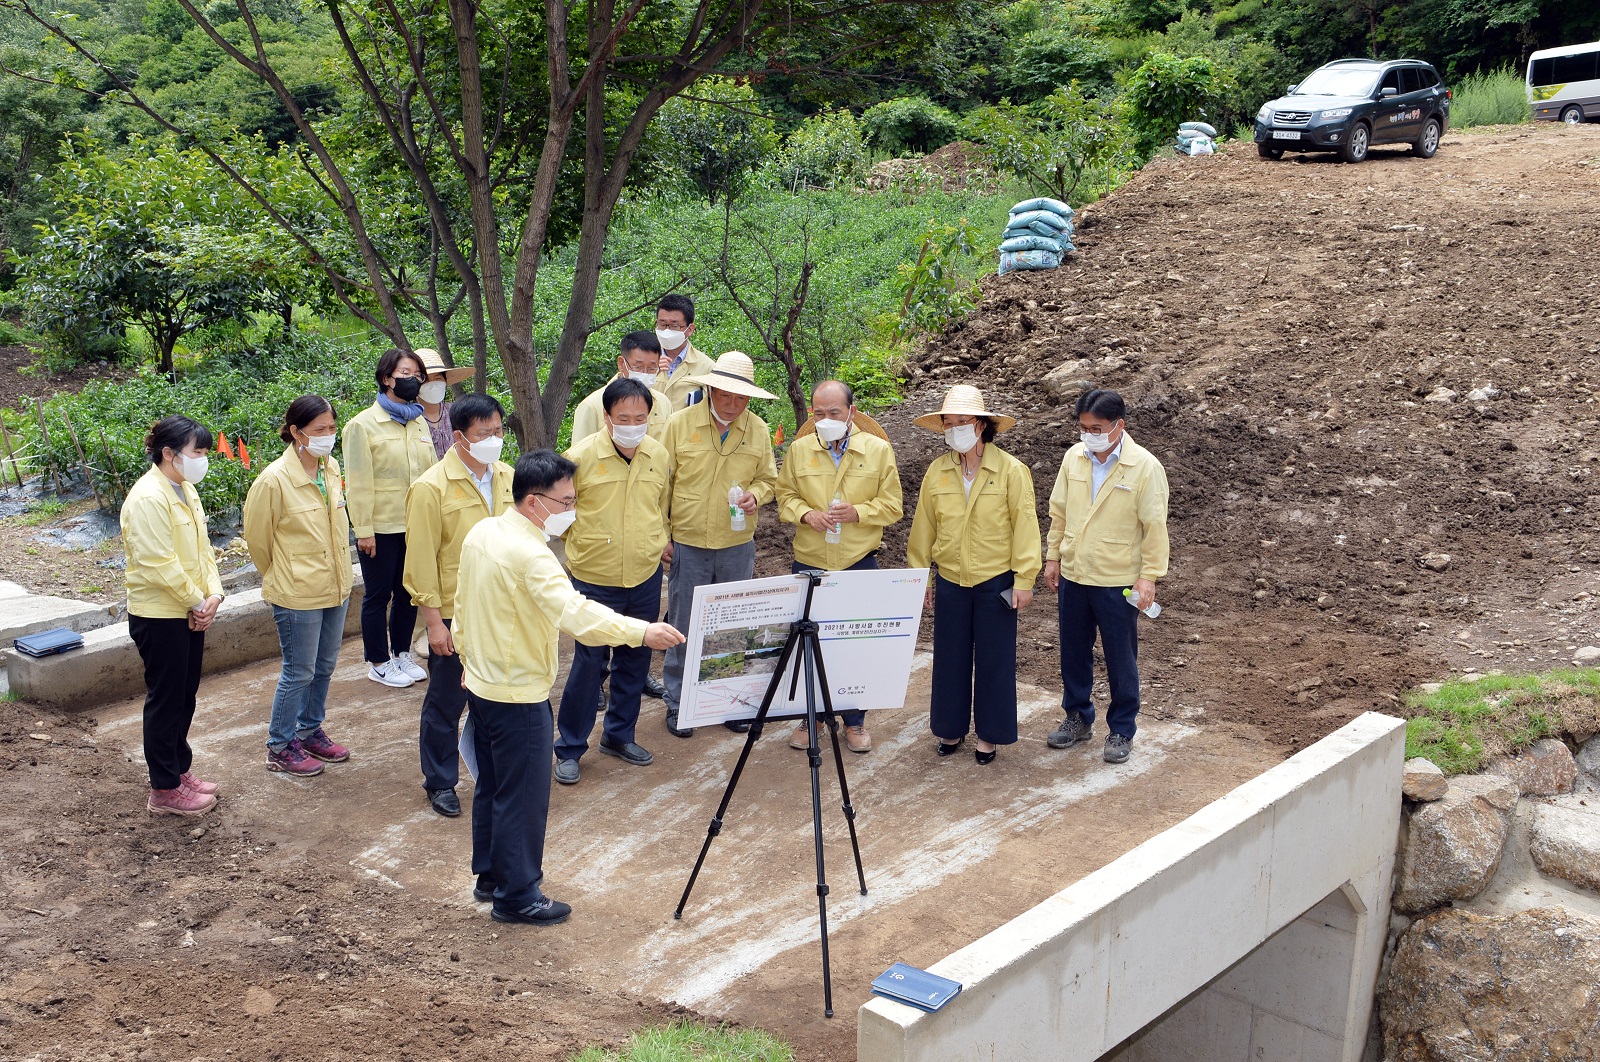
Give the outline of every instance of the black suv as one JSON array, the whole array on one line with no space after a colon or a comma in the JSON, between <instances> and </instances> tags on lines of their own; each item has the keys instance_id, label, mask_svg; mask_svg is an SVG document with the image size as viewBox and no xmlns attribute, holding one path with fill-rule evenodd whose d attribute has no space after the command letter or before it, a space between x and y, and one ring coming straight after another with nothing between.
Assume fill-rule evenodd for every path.
<instances>
[{"instance_id":1,"label":"black suv","mask_svg":"<svg viewBox=\"0 0 1600 1062\"><path fill-rule=\"evenodd\" d=\"M1285 151L1336 151L1345 162L1362 162L1372 144L1409 143L1415 155L1432 158L1448 125L1451 94L1431 64L1412 60L1388 61L1344 59L1321 66L1298 85L1289 85L1288 95L1265 103L1255 118L1254 139L1261 157L1278 160Z\"/></svg>"}]
</instances>

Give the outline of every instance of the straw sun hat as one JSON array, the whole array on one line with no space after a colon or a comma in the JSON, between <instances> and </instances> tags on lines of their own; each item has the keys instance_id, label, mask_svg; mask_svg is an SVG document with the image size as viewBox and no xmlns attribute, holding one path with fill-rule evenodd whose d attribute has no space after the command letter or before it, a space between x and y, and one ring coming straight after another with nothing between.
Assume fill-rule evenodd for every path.
<instances>
[{"instance_id":1,"label":"straw sun hat","mask_svg":"<svg viewBox=\"0 0 1600 1062\"><path fill-rule=\"evenodd\" d=\"M422 362L425 370L425 376L430 377L439 373L444 373L446 383L453 384L467 379L473 376L475 369L470 366L447 368L440 354L432 348L415 348L414 352Z\"/></svg>"},{"instance_id":2,"label":"straw sun hat","mask_svg":"<svg viewBox=\"0 0 1600 1062\"><path fill-rule=\"evenodd\" d=\"M709 372L699 375L687 377L685 382L697 384L740 395L771 400L777 397L755 384L755 369L752 361L744 352L728 351L720 355Z\"/></svg>"},{"instance_id":3,"label":"straw sun hat","mask_svg":"<svg viewBox=\"0 0 1600 1062\"><path fill-rule=\"evenodd\" d=\"M941 418L946 415L970 416L991 418L995 421L997 434L1008 431L1017 424L1014 418L987 410L980 389L970 385L955 385L947 392L941 409L918 417L913 421L915 425L934 432L941 432L945 429Z\"/></svg>"}]
</instances>

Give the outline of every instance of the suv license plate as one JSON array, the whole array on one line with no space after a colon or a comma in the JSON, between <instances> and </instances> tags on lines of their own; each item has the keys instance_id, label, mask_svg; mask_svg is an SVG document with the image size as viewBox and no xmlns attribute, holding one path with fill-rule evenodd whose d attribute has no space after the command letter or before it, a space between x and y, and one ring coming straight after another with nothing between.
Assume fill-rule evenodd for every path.
<instances>
[{"instance_id":1,"label":"suv license plate","mask_svg":"<svg viewBox=\"0 0 1600 1062\"><path fill-rule=\"evenodd\" d=\"M1297 140L1301 139L1301 132L1292 130L1273 130L1271 135L1273 139L1288 140Z\"/></svg>"}]
</instances>

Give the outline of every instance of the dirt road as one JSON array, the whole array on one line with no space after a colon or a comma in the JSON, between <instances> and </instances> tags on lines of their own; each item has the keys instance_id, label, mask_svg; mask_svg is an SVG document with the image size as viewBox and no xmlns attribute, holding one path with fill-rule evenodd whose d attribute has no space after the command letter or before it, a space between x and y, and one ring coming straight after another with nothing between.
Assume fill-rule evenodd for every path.
<instances>
[{"instance_id":1,"label":"dirt road","mask_svg":"<svg viewBox=\"0 0 1600 1062\"><path fill-rule=\"evenodd\" d=\"M580 912L570 926L539 933L492 925L467 894L465 821L445 822L422 810L413 756L415 692L381 692L348 664L336 680L333 714L358 759L314 782L290 783L259 768L271 666L208 681L196 745L229 788L224 811L199 825L144 814L133 704L70 719L0 702L0 780L11 828L0 835L0 1057L49 1059L556 1058L682 1010L768 1027L793 1039L801 1059L853 1058L853 1012L869 976L894 959L928 963L1007 919L1364 709L1390 707L1406 686L1449 670L1549 666L1595 640L1594 493L1598 282L1589 261L1600 236L1600 129L1560 127L1455 135L1427 162L1380 152L1356 168L1312 158L1270 164L1236 149L1215 158L1161 160L1083 218L1079 255L1055 273L986 279L984 305L958 330L926 347L907 406L888 415L910 498L938 439L908 426L952 382L974 380L1023 422L1004 442L1032 465L1042 506L1072 423L1040 390L1050 369L1125 391L1132 433L1165 461L1173 487L1174 569L1143 650L1148 728L1133 772L1050 753L1037 738L1052 720L1053 629L1047 607L1026 613L1020 666L1029 690L1025 739L981 777L969 758L937 763L916 704L874 723L880 750L851 763L873 896L853 897L837 823L829 828L839 1018L819 1018L804 771L775 734L767 739L683 923L669 917L738 741L723 731L675 742L649 721L641 734L660 759L646 771L595 762L578 788L557 791L549 873ZM781 564L781 539L765 533L762 567ZM905 524L885 551L898 561Z\"/></svg>"}]
</instances>

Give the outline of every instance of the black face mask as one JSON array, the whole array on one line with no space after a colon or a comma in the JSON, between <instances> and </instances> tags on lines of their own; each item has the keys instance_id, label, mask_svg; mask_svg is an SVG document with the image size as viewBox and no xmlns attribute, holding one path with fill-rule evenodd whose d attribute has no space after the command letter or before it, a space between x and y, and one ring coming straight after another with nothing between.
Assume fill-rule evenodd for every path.
<instances>
[{"instance_id":1,"label":"black face mask","mask_svg":"<svg viewBox=\"0 0 1600 1062\"><path fill-rule=\"evenodd\" d=\"M395 378L391 389L399 400L406 403L412 403L417 399L423 381L417 377L405 377L403 378Z\"/></svg>"}]
</instances>

